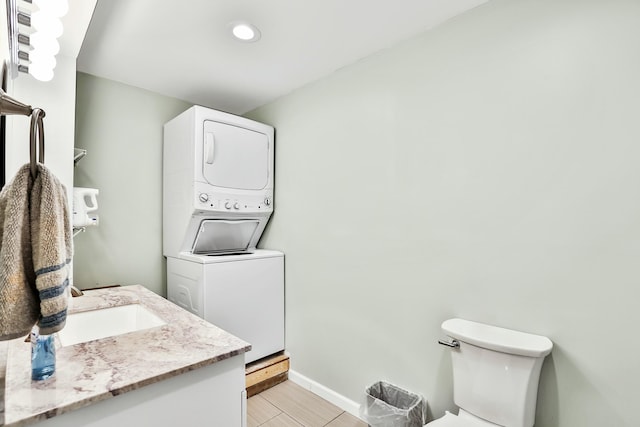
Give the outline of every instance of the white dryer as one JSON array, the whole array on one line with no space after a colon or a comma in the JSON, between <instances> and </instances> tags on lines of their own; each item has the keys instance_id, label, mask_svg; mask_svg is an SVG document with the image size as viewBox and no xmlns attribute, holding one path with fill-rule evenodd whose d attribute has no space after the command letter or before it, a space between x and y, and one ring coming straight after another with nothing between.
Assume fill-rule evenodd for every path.
<instances>
[{"instance_id":1,"label":"white dryer","mask_svg":"<svg viewBox=\"0 0 640 427\"><path fill-rule=\"evenodd\" d=\"M168 257L179 257L185 253L203 254L248 253L255 249L273 209L274 130L271 126L245 118L195 105L164 125L163 172L163 254Z\"/></svg>"},{"instance_id":2,"label":"white dryer","mask_svg":"<svg viewBox=\"0 0 640 427\"><path fill-rule=\"evenodd\" d=\"M246 354L246 364L284 349L284 256L281 252L257 249L253 254L207 256L193 255L185 255L180 258L167 257L167 291L169 300L215 325L252 344L252 350Z\"/></svg>"}]
</instances>

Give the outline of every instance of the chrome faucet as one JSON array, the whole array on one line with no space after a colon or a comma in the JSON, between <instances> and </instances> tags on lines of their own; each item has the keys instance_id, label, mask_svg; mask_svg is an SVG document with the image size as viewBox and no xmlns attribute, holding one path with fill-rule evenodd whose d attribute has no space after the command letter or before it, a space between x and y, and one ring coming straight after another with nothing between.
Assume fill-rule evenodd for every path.
<instances>
[{"instance_id":1,"label":"chrome faucet","mask_svg":"<svg viewBox=\"0 0 640 427\"><path fill-rule=\"evenodd\" d=\"M70 288L72 297L78 297L84 295L82 291L78 288L74 286L71 286Z\"/></svg>"}]
</instances>

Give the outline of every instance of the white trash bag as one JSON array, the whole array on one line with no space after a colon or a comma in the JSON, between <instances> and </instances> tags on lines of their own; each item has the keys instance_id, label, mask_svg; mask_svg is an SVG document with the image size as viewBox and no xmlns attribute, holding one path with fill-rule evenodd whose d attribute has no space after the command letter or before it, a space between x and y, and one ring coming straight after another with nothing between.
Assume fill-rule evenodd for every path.
<instances>
[{"instance_id":1,"label":"white trash bag","mask_svg":"<svg viewBox=\"0 0 640 427\"><path fill-rule=\"evenodd\" d=\"M360 415L371 427L422 427L426 421L426 413L427 403L423 397L409 392L398 387L383 381L379 381L366 389L366 402L361 407Z\"/></svg>"}]
</instances>

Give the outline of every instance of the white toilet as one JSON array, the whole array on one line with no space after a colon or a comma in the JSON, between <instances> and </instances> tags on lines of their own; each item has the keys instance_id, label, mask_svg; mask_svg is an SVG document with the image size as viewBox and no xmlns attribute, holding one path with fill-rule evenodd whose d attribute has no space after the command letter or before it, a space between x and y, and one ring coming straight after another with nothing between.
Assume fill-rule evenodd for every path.
<instances>
[{"instance_id":1,"label":"white toilet","mask_svg":"<svg viewBox=\"0 0 640 427\"><path fill-rule=\"evenodd\" d=\"M428 424L429 427L530 427L534 426L539 377L544 358L551 352L553 344L548 338L460 319L450 319L442 323L442 330L453 340L440 343L452 347L452 358L454 393L454 401L460 408L458 416L447 412L446 415Z\"/></svg>"}]
</instances>

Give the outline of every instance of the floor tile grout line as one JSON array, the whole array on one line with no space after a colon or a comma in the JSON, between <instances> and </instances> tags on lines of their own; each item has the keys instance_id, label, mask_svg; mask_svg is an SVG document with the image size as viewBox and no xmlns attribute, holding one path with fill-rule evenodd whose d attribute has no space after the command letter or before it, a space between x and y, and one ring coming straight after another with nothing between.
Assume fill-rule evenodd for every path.
<instances>
[{"instance_id":1,"label":"floor tile grout line","mask_svg":"<svg viewBox=\"0 0 640 427\"><path fill-rule=\"evenodd\" d=\"M267 403L271 405L281 413L274 416L257 426L260 427L274 419L283 414L293 421L298 425L302 427L310 427L304 422L292 414L289 413L278 405L278 404L270 399L269 398L267 393L258 393ZM344 414L348 412L340 408L323 398L317 395L309 390L304 390L308 393L326 402L340 410L338 414L319 427L326 427L337 419L344 415ZM277 397L277 395L273 397Z\"/></svg>"},{"instance_id":2,"label":"floor tile grout line","mask_svg":"<svg viewBox=\"0 0 640 427\"><path fill-rule=\"evenodd\" d=\"M309 427L295 416L287 412L271 401L265 396L263 396L264 399L273 406L281 412L277 415L284 414L288 416L288 417L298 424L303 427ZM329 424L331 422L336 418L329 420ZM321 426L320 426L321 427L325 427L328 423ZM265 423L267 422L269 421L265 421Z\"/></svg>"},{"instance_id":3,"label":"floor tile grout line","mask_svg":"<svg viewBox=\"0 0 640 427\"><path fill-rule=\"evenodd\" d=\"M280 410L280 412L272 417L268 418L268 419L261 423L256 427L258 427L262 426L270 421L275 418L284 413L286 412Z\"/></svg>"},{"instance_id":4,"label":"floor tile grout line","mask_svg":"<svg viewBox=\"0 0 640 427\"><path fill-rule=\"evenodd\" d=\"M323 427L325 427L332 423L334 421L345 413L347 411L342 411L342 412L332 419L327 422Z\"/></svg>"},{"instance_id":5,"label":"floor tile grout line","mask_svg":"<svg viewBox=\"0 0 640 427\"><path fill-rule=\"evenodd\" d=\"M251 397L259 396L263 399L269 404L275 408L279 411L278 414L275 415L269 418L255 427L259 427L262 426L273 419L282 414L286 412L284 411L272 402L265 396L263 396L259 393ZM247 410L248 412L248 408L247 406Z\"/></svg>"},{"instance_id":6,"label":"floor tile grout line","mask_svg":"<svg viewBox=\"0 0 640 427\"><path fill-rule=\"evenodd\" d=\"M278 405L270 400L269 400L267 396L263 396L264 399L270 404L280 411L280 414L277 415L271 418L272 419L282 414L286 415L296 423L303 427L309 427L299 419L278 406ZM261 424L262 425L269 421L268 419L265 423ZM325 425L320 427L325 427L326 425L325 423ZM329 421L330 422L334 420Z\"/></svg>"},{"instance_id":7,"label":"floor tile grout line","mask_svg":"<svg viewBox=\"0 0 640 427\"><path fill-rule=\"evenodd\" d=\"M276 403L271 401L267 396L262 396L265 401L266 401L277 409L277 410L281 412L258 426L259 427L264 424L265 424L271 420L271 419L275 418L280 415L283 414L287 415L288 417L298 424L303 427L307 427L307 426L295 417L287 412L283 409L279 407Z\"/></svg>"},{"instance_id":8,"label":"floor tile grout line","mask_svg":"<svg viewBox=\"0 0 640 427\"><path fill-rule=\"evenodd\" d=\"M280 413L286 413L282 408L278 407L278 405L270 400L266 396L262 396L266 401L280 411Z\"/></svg>"},{"instance_id":9,"label":"floor tile grout line","mask_svg":"<svg viewBox=\"0 0 640 427\"><path fill-rule=\"evenodd\" d=\"M302 427L309 427L297 419L295 418L290 414L284 411L281 411L279 414L266 421L259 426L257 427L259 427L265 424L273 419L278 417L279 416L284 414L285 415L292 420L297 424Z\"/></svg>"}]
</instances>

